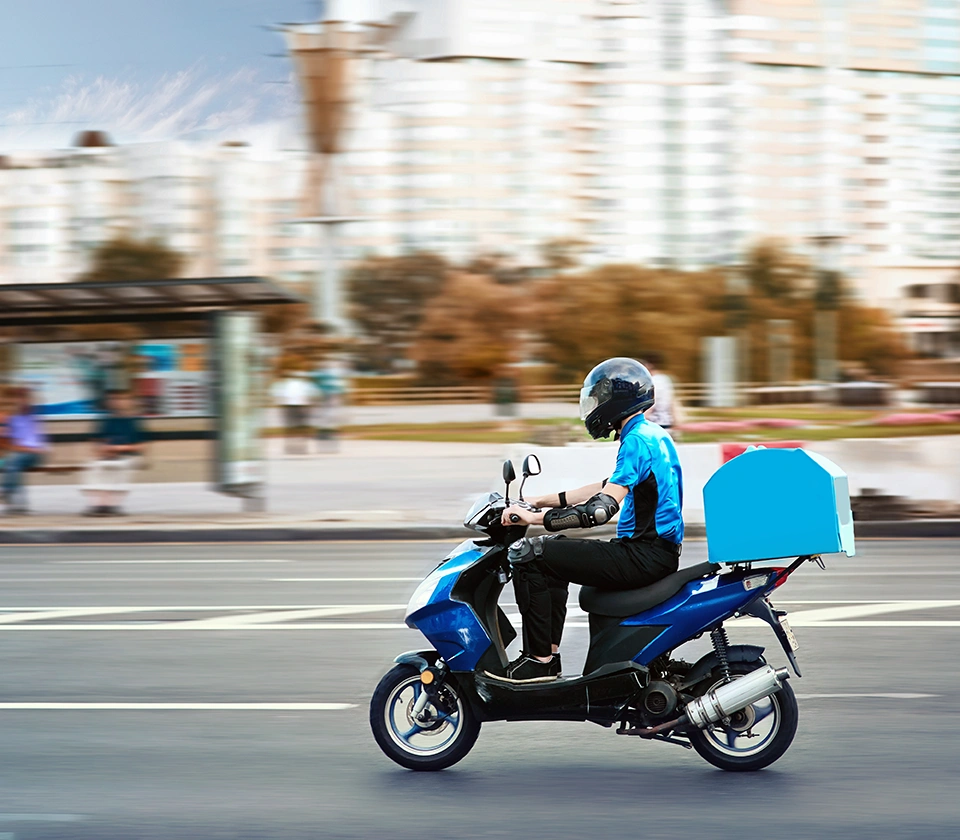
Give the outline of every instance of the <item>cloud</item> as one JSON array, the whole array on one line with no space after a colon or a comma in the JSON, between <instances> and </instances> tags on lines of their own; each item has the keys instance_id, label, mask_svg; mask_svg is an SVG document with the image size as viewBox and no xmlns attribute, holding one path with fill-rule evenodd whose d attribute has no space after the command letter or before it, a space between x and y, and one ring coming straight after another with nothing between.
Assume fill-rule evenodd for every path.
<instances>
[{"instance_id":1,"label":"cloud","mask_svg":"<svg viewBox=\"0 0 960 840\"><path fill-rule=\"evenodd\" d=\"M286 84L266 84L253 69L242 68L226 75L209 74L201 64L164 76L149 84L140 84L119 78L67 76L58 87L31 98L24 106L0 115L0 150L61 148L67 145L75 132L84 129L104 129L119 143L198 138L218 139L247 139L251 133L261 136L276 136L295 133L299 106L296 82L291 76Z\"/></svg>"}]
</instances>

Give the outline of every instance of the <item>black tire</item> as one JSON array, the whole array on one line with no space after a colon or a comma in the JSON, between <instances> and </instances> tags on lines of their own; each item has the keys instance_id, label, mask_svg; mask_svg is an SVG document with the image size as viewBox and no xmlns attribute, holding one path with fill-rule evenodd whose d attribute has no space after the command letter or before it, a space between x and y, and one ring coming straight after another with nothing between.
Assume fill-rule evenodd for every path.
<instances>
[{"instance_id":1,"label":"black tire","mask_svg":"<svg viewBox=\"0 0 960 840\"><path fill-rule=\"evenodd\" d=\"M372 697L370 707L370 724L375 740L383 752L396 763L408 769L419 771L437 771L451 766L466 756L476 741L480 730L480 725L452 678L448 678L442 689L449 708L455 709L444 721L420 729L410 716L410 709L422 688L417 667L407 664L401 664L394 667L381 679ZM398 711L404 723L413 725L403 732L398 731ZM409 743L411 738L426 739L423 746ZM443 711L430 706L434 714L443 715ZM437 743L431 746L429 742L431 738L438 738ZM409 688L411 696L404 698Z\"/></svg>"},{"instance_id":2,"label":"black tire","mask_svg":"<svg viewBox=\"0 0 960 840\"><path fill-rule=\"evenodd\" d=\"M721 732L726 733L730 732L721 726L711 730L702 730L691 726L689 737L694 748L707 762L721 769L736 772L747 772L763 769L779 759L791 745L797 730L799 717L796 697L789 682L785 682L780 690L765 700L751 706L747 710L756 710L757 706L770 701L772 710L769 716L774 718L775 729L754 750L738 755L730 746L726 752L719 742ZM761 662L747 663L731 663L730 670L732 675L744 675L761 666ZM710 677L697 686L698 697L715 686L722 680L719 671L715 670Z\"/></svg>"}]
</instances>

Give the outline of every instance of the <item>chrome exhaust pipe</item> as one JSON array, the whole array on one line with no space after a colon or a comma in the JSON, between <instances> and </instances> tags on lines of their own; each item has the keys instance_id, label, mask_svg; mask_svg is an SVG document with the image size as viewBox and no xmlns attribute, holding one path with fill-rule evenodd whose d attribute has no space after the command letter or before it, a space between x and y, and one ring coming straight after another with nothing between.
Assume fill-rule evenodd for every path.
<instances>
[{"instance_id":1,"label":"chrome exhaust pipe","mask_svg":"<svg viewBox=\"0 0 960 840\"><path fill-rule=\"evenodd\" d=\"M684 716L692 723L702 729L719 722L725 718L774 693L782 687L783 681L789 678L789 672L784 668L776 669L769 665L766 665L740 678L725 684L688 703L684 708Z\"/></svg>"}]
</instances>

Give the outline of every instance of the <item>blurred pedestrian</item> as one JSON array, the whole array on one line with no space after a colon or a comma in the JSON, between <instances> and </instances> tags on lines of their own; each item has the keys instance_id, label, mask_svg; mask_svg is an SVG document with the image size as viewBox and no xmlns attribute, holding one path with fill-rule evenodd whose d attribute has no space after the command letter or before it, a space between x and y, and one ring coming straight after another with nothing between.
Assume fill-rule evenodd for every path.
<instances>
[{"instance_id":1,"label":"blurred pedestrian","mask_svg":"<svg viewBox=\"0 0 960 840\"><path fill-rule=\"evenodd\" d=\"M3 463L2 497L9 513L27 513L27 507L23 489L23 473L40 465L49 448L47 439L41 423L34 409L30 389L25 387L16 387L11 394L14 401L12 412L7 421L7 453Z\"/></svg>"},{"instance_id":2,"label":"blurred pedestrian","mask_svg":"<svg viewBox=\"0 0 960 840\"><path fill-rule=\"evenodd\" d=\"M676 396L673 380L666 372L661 369L663 362L660 352L650 352L643 363L652 376L656 400L652 407L646 411L645 416L648 420L655 423L668 431L679 422L679 402Z\"/></svg>"},{"instance_id":3,"label":"blurred pedestrian","mask_svg":"<svg viewBox=\"0 0 960 840\"><path fill-rule=\"evenodd\" d=\"M322 451L336 451L342 418L343 395L345 388L342 374L332 363L314 371L312 382L318 397L318 402L314 416L314 425L316 429L316 437Z\"/></svg>"},{"instance_id":4,"label":"blurred pedestrian","mask_svg":"<svg viewBox=\"0 0 960 840\"><path fill-rule=\"evenodd\" d=\"M310 437L310 414L315 395L315 388L304 371L295 371L288 374L275 384L273 391L275 400L282 409L285 432L285 450L288 454L294 451L293 444L297 438L300 442L299 452L305 453L308 449Z\"/></svg>"},{"instance_id":5,"label":"blurred pedestrian","mask_svg":"<svg viewBox=\"0 0 960 840\"><path fill-rule=\"evenodd\" d=\"M142 455L145 439L140 420L136 415L134 401L128 391L110 391L107 396L108 415L101 419L93 435L96 459L88 465L82 491L92 502L83 515L92 516L117 515L123 513L119 505L129 492L130 475Z\"/></svg>"}]
</instances>

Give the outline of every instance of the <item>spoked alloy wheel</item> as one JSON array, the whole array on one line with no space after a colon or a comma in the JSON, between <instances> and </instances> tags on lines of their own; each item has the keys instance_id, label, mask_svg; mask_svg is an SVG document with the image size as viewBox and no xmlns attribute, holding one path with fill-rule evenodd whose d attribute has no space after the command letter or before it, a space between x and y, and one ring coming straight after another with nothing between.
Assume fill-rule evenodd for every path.
<instances>
[{"instance_id":1,"label":"spoked alloy wheel","mask_svg":"<svg viewBox=\"0 0 960 840\"><path fill-rule=\"evenodd\" d=\"M779 691L731 715L729 724L720 723L706 730L692 729L689 734L693 746L704 759L718 768L731 771L750 771L762 769L780 758L789 747L796 733L798 722L798 708L795 695L789 683L785 682ZM729 667L733 678L752 672L759 665L755 663L734 663ZM721 685L720 675L715 671L697 693L701 695Z\"/></svg>"},{"instance_id":2,"label":"spoked alloy wheel","mask_svg":"<svg viewBox=\"0 0 960 840\"><path fill-rule=\"evenodd\" d=\"M382 678L371 700L370 721L375 740L386 755L400 765L413 770L440 770L455 764L467 754L477 739L480 727L468 705L458 693L455 684L449 679L440 690L442 702L437 705L427 701L419 720L415 714L415 707L424 689L417 669L410 665L397 665Z\"/></svg>"}]
</instances>

